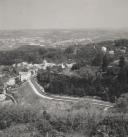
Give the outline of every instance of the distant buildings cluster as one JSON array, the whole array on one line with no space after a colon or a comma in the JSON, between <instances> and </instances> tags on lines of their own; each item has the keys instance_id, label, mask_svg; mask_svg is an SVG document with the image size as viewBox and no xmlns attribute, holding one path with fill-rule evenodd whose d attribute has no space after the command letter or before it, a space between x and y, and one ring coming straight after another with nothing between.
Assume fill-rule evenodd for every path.
<instances>
[{"instance_id":1,"label":"distant buildings cluster","mask_svg":"<svg viewBox=\"0 0 128 137\"><path fill-rule=\"evenodd\" d=\"M127 47L116 48L115 50L108 50L107 47L103 47L105 46L101 47L101 51L104 53L107 53L108 51L108 54L113 55L116 53L114 52L119 52L123 54L125 54L127 50Z\"/></svg>"},{"instance_id":2,"label":"distant buildings cluster","mask_svg":"<svg viewBox=\"0 0 128 137\"><path fill-rule=\"evenodd\" d=\"M33 64L25 62L23 62L15 64L12 65L13 68L17 68L16 69L18 72L16 76L12 77L9 78L5 85L8 86L12 86L16 84L16 80L18 79L22 82L27 81L31 76L35 76L40 69L47 70L49 68L54 71L58 70L59 69L63 70L64 69L71 69L71 67L75 64L73 63L61 63L59 64L51 63L44 59L43 63L39 64Z\"/></svg>"}]
</instances>

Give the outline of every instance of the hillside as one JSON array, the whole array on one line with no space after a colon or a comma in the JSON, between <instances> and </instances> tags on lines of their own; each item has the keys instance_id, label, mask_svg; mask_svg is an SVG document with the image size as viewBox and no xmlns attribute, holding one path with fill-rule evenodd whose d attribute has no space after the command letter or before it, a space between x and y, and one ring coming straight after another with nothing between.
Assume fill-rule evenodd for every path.
<instances>
[{"instance_id":1,"label":"hillside","mask_svg":"<svg viewBox=\"0 0 128 137\"><path fill-rule=\"evenodd\" d=\"M73 44L80 44L85 45L89 43L95 43L103 41L113 40L123 38L127 39L128 37L128 31L126 30L109 30L91 29L68 29L58 29L60 30L54 29L46 29L42 30L13 30L8 31L6 30L0 31L0 50L12 50L21 46L28 45L30 46L33 45L45 47L58 47L65 48Z\"/></svg>"},{"instance_id":2,"label":"hillside","mask_svg":"<svg viewBox=\"0 0 128 137\"><path fill-rule=\"evenodd\" d=\"M58 98L62 95L82 96L85 98L77 102L73 102L53 100L49 100L41 97L36 94L28 81L14 91L14 96L17 100L18 104L11 106L5 106L0 108L1 113L0 114L0 136L5 137L12 136L33 137L37 136L40 137L44 136L67 137L91 137L103 135L119 137L126 137L128 129L127 124L128 124L127 117L127 96L124 94L122 97L122 92L127 94L128 88L127 83L121 82L117 79L113 79L113 76L109 75L103 75L102 79L98 74L96 78L95 75L100 65L95 67L92 63L93 59L99 54L101 50L101 46L108 47L109 50L114 50L121 47L127 47L128 41L127 39L120 39L115 41L111 40L107 41L84 45L72 45L67 48L63 49L59 48L50 48L42 47L35 45L32 46L28 45L21 47L15 49L10 51L0 51L0 64L5 65L11 65L14 63L25 61L35 63L41 63L44 58L52 62L65 62L70 59L76 62L77 68L70 70L72 73L76 73L83 78L77 77L65 76L65 74L61 75L57 74L56 76L50 75L46 70L46 75L51 76L50 81L46 80L51 85L47 88L47 92L58 95L57 98ZM103 104L104 101L98 100L98 101L94 98L115 102L116 106L110 109L105 109L105 106ZM40 83L43 87L44 81L42 73L39 73L40 79ZM120 57L119 55L115 56L114 60ZM94 44L96 45L96 51L94 48ZM76 47L77 52L73 52ZM125 55L127 58L127 50ZM108 105L112 103L107 102ZM86 97L91 96L89 99Z\"/></svg>"},{"instance_id":3,"label":"hillside","mask_svg":"<svg viewBox=\"0 0 128 137\"><path fill-rule=\"evenodd\" d=\"M0 64L3 65L9 65L20 62L24 61L34 63L40 63L42 62L44 58L49 60L53 62L64 62L68 60L69 59L71 59L75 61L83 61L87 63L88 64L92 64L92 62L94 58L99 51L102 46L108 47L109 50L112 50L117 48L118 47L127 47L128 45L128 40L126 39L118 39L116 40L102 41L97 43L81 45L82 44L77 45L77 46L73 44L74 45L68 45L68 47L64 49L62 48L48 48L35 45L25 45L18 48L14 49L10 51L0 51ZM96 48L95 50L94 48L94 44ZM76 49L76 54L75 52Z\"/></svg>"}]
</instances>

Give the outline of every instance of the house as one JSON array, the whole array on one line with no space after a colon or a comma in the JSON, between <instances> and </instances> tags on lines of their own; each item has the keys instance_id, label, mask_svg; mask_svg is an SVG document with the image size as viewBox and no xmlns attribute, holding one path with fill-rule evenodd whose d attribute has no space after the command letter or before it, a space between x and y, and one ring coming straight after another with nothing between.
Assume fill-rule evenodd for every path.
<instances>
[{"instance_id":1,"label":"house","mask_svg":"<svg viewBox=\"0 0 128 137\"><path fill-rule=\"evenodd\" d=\"M66 67L70 69L72 68L72 66L76 63L69 63L71 64L66 63Z\"/></svg>"},{"instance_id":2,"label":"house","mask_svg":"<svg viewBox=\"0 0 128 137\"><path fill-rule=\"evenodd\" d=\"M31 69L33 66L33 64L27 64L26 68L29 69Z\"/></svg>"},{"instance_id":3,"label":"house","mask_svg":"<svg viewBox=\"0 0 128 137\"><path fill-rule=\"evenodd\" d=\"M62 69L66 68L66 66L62 63L61 65Z\"/></svg>"},{"instance_id":4,"label":"house","mask_svg":"<svg viewBox=\"0 0 128 137\"><path fill-rule=\"evenodd\" d=\"M53 63L48 63L47 60L44 60L42 66L42 67L45 71L47 68L48 67L52 67L57 65Z\"/></svg>"},{"instance_id":5,"label":"house","mask_svg":"<svg viewBox=\"0 0 128 137\"><path fill-rule=\"evenodd\" d=\"M111 50L107 52L111 55L114 55L114 51L112 50Z\"/></svg>"},{"instance_id":6,"label":"house","mask_svg":"<svg viewBox=\"0 0 128 137\"><path fill-rule=\"evenodd\" d=\"M5 83L9 86L11 86L15 85L15 78L11 78Z\"/></svg>"},{"instance_id":7,"label":"house","mask_svg":"<svg viewBox=\"0 0 128 137\"><path fill-rule=\"evenodd\" d=\"M14 67L16 67L16 64L11 65Z\"/></svg>"},{"instance_id":8,"label":"house","mask_svg":"<svg viewBox=\"0 0 128 137\"><path fill-rule=\"evenodd\" d=\"M103 53L106 53L107 52L107 48L103 46L101 49Z\"/></svg>"},{"instance_id":9,"label":"house","mask_svg":"<svg viewBox=\"0 0 128 137\"><path fill-rule=\"evenodd\" d=\"M126 47L122 47L120 50L120 52L125 54L127 49Z\"/></svg>"},{"instance_id":10,"label":"house","mask_svg":"<svg viewBox=\"0 0 128 137\"><path fill-rule=\"evenodd\" d=\"M0 94L0 102L3 101L5 101L6 97L6 95L4 94Z\"/></svg>"},{"instance_id":11,"label":"house","mask_svg":"<svg viewBox=\"0 0 128 137\"><path fill-rule=\"evenodd\" d=\"M26 62L20 62L22 63L14 64L13 63L14 68L15 66L20 67L25 67L29 64Z\"/></svg>"},{"instance_id":12,"label":"house","mask_svg":"<svg viewBox=\"0 0 128 137\"><path fill-rule=\"evenodd\" d=\"M27 66L29 64L26 62L22 62L23 67L24 66Z\"/></svg>"},{"instance_id":13,"label":"house","mask_svg":"<svg viewBox=\"0 0 128 137\"><path fill-rule=\"evenodd\" d=\"M29 69L29 71L31 74L33 76L37 74L38 69Z\"/></svg>"},{"instance_id":14,"label":"house","mask_svg":"<svg viewBox=\"0 0 128 137\"><path fill-rule=\"evenodd\" d=\"M67 66L63 63L56 65L59 66L63 69L67 68L65 67Z\"/></svg>"},{"instance_id":15,"label":"house","mask_svg":"<svg viewBox=\"0 0 128 137\"><path fill-rule=\"evenodd\" d=\"M22 66L22 63L19 63L15 66L20 67Z\"/></svg>"},{"instance_id":16,"label":"house","mask_svg":"<svg viewBox=\"0 0 128 137\"><path fill-rule=\"evenodd\" d=\"M41 64L34 64L33 66L38 69L41 69L42 68Z\"/></svg>"},{"instance_id":17,"label":"house","mask_svg":"<svg viewBox=\"0 0 128 137\"><path fill-rule=\"evenodd\" d=\"M121 53L124 54L127 52L127 47L120 47L122 48L117 48L116 51Z\"/></svg>"},{"instance_id":18,"label":"house","mask_svg":"<svg viewBox=\"0 0 128 137\"><path fill-rule=\"evenodd\" d=\"M22 82L28 80L31 76L31 72L30 71L28 72L19 72L20 78L20 79Z\"/></svg>"}]
</instances>

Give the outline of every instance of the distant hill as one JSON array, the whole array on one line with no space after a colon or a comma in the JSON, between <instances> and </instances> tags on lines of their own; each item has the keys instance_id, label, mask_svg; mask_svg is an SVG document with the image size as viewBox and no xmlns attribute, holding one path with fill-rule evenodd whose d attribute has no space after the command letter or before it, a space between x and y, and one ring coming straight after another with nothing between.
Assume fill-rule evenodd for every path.
<instances>
[{"instance_id":1,"label":"distant hill","mask_svg":"<svg viewBox=\"0 0 128 137\"><path fill-rule=\"evenodd\" d=\"M44 58L51 61L56 62L65 62L65 61L70 59L75 61L76 62L83 61L87 64L91 65L92 62L97 54L101 48L103 46L107 47L110 50L112 50L118 47L128 47L128 39L118 39L114 40L110 40L98 42L86 44L82 44L74 45L76 44L68 45L68 47L63 48L59 47L55 48L51 47L43 47L35 45L26 45L15 48L11 50L8 50L0 51L0 64L3 65L7 65L20 62L25 61L33 63L42 63L42 62ZM95 49L94 47L95 45Z\"/></svg>"},{"instance_id":2,"label":"distant hill","mask_svg":"<svg viewBox=\"0 0 128 137\"><path fill-rule=\"evenodd\" d=\"M70 46L68 45L79 44L85 45L89 43L96 43L98 42L111 40L120 39L125 38L123 39L128 39L128 31L126 30L110 30L86 29L79 29L75 30L71 29L62 29L58 30L54 29L46 29L42 30L26 30L8 31L0 31L0 50L11 50L18 47L26 45L33 45L47 47L59 47L64 48Z\"/></svg>"}]
</instances>

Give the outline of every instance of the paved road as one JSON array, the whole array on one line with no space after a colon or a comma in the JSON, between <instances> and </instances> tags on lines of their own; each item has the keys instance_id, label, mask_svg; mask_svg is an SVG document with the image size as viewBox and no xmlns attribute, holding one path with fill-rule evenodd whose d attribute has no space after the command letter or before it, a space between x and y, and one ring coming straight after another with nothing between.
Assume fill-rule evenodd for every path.
<instances>
[{"instance_id":1,"label":"paved road","mask_svg":"<svg viewBox=\"0 0 128 137\"><path fill-rule=\"evenodd\" d=\"M49 94L44 91L44 88L39 85L34 78L30 78L28 81L29 84L35 93L37 95L41 97L46 99L59 101L72 102L77 102L81 100L83 98L68 97L64 97L56 96ZM90 103L96 105L103 106L106 108L104 109L105 111L109 109L107 108L110 108L114 106L109 102L102 101L94 99L86 98L84 98L84 100Z\"/></svg>"},{"instance_id":2,"label":"paved road","mask_svg":"<svg viewBox=\"0 0 128 137\"><path fill-rule=\"evenodd\" d=\"M50 95L46 93L45 94L44 88L42 88L34 81L35 80L31 78L31 79L28 80L29 83L31 87L35 93L37 95L43 98L51 100L62 101L67 101L74 102L78 102L79 100L74 98L74 99L67 98L63 98L55 96Z\"/></svg>"}]
</instances>

